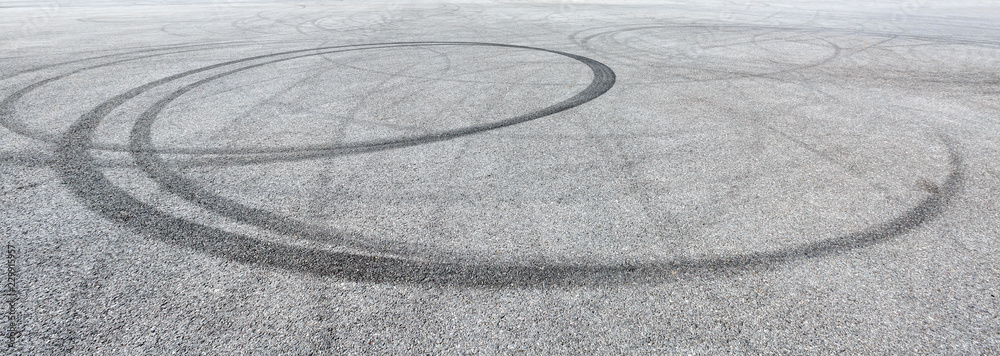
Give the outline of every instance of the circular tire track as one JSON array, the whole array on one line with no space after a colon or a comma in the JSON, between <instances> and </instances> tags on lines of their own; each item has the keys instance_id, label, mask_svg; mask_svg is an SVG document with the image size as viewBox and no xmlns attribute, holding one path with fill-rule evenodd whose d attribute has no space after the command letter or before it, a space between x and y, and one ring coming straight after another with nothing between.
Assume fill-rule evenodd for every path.
<instances>
[{"instance_id":1,"label":"circular tire track","mask_svg":"<svg viewBox=\"0 0 1000 356\"><path fill-rule=\"evenodd\" d=\"M413 46L455 45L504 47L538 50L570 57L586 64L594 71L595 80L587 89L568 100L538 111L502 121L441 132L435 134L353 144L261 151L248 155L225 151L185 152L191 154L218 154L242 157L244 163L296 160L377 151L451 139L532 120L580 105L601 95L614 85L614 72L599 62L571 54L529 47L482 43L418 42L317 48L257 56L221 63L175 75L134 88L106 101L81 117L59 141L55 166L64 184L91 209L116 222L131 227L160 240L238 262L343 278L356 281L400 283L431 283L465 286L531 286L553 284L585 285L636 282L660 282L672 279L678 274L707 274L730 273L753 268L769 268L800 259L821 257L871 245L899 236L936 217L960 189L963 178L962 162L954 143L941 137L949 151L951 171L939 189L901 216L861 231L779 250L715 258L690 259L623 265L538 265L531 266L472 263L423 262L402 258L390 258L312 249L261 240L175 217L139 200L107 179L89 152L94 131L102 119L117 107L148 90L186 76L256 60L270 60L225 72L180 89L155 104L141 116L132 132L130 150L146 172L159 179L167 189L204 207L251 209L198 193L201 189L168 170L155 154L170 151L152 149L149 144L149 130L159 111L172 100L203 83L243 70L286 60L335 51ZM271 212L252 212L257 215L243 222L279 231L294 231L302 226L280 225L288 220ZM272 59L287 54L290 58Z\"/></svg>"},{"instance_id":2,"label":"circular tire track","mask_svg":"<svg viewBox=\"0 0 1000 356\"><path fill-rule=\"evenodd\" d=\"M83 66L73 70L35 82L16 91L4 98L0 103L0 125L16 134L36 140L49 143L57 143L60 139L60 133L39 132L27 127L26 123L15 117L15 104L28 95L47 85L80 73L93 70L150 58L222 48L233 46L245 45L249 42L239 41L231 42L166 46L142 49L123 54L110 54L84 58L30 68L25 70L0 77L0 81L26 74L64 66L72 64L102 59L115 59L111 61ZM129 149L124 145L105 145L92 143L91 149L125 152Z\"/></svg>"},{"instance_id":3,"label":"circular tire track","mask_svg":"<svg viewBox=\"0 0 1000 356\"><path fill-rule=\"evenodd\" d=\"M719 23L691 23L633 25L614 25L581 30L570 35L569 39L585 50L601 55L602 59L619 66L637 69L644 73L648 72L650 67L680 71L668 74L669 80L649 80L645 77L628 80L628 84L647 84L714 81L747 78L764 78L774 80L785 80L783 75L824 67L836 61L846 60L857 61L856 55L887 47L887 43L895 41L913 41L933 46L952 45L996 51L1000 46L999 42L957 38L934 37L924 35L827 28L802 28L778 26L759 26ZM731 69L724 66L706 66L704 62L710 59L705 52L705 44L710 42L713 49L723 49L736 46L748 46L761 53L761 58L726 61L726 65L732 62L744 64L753 63L764 68L753 69L743 68ZM619 41L618 35L646 31L662 31L677 31L676 37L667 37L667 41L675 41L678 47L663 47L656 43L646 43L690 60L675 64L670 53L633 46L627 41ZM829 50L828 54L814 56L807 61L793 61L769 59L770 55L784 56L799 54L773 50L763 46L762 37L768 37L766 41L780 41ZM900 68L900 61L893 61L882 68L861 73L846 71L837 75L853 77L861 75L865 77L877 76L889 79L914 79L906 74L911 68ZM835 41L845 35L851 39L864 40L863 45L855 46L843 46ZM593 42L604 39L618 50L612 50L607 46L598 46ZM704 36L717 36L721 34L729 36L719 41L711 41ZM974 81L988 83L996 77L985 80L978 78L968 78ZM868 67L873 63L860 63L859 67ZM923 80L935 83L941 81L928 78ZM916 47L919 45L903 45L903 47ZM671 60L665 67L663 60ZM796 76L791 81L802 80ZM694 38L684 36L690 33ZM937 73L927 73L929 77ZM995 63L996 58L988 59Z\"/></svg>"},{"instance_id":4,"label":"circular tire track","mask_svg":"<svg viewBox=\"0 0 1000 356\"><path fill-rule=\"evenodd\" d=\"M660 49L670 49L692 60L687 65L671 64L668 68L704 73L708 76L699 75L685 76L669 81L652 81L640 80L629 84L647 84L692 81L700 82L755 77L766 77L799 71L821 66L841 56L843 49L828 40L816 35L818 31L807 31L800 29L755 27L751 28L735 25L658 24L654 25L622 27L614 26L578 31L570 36L570 40L583 48L595 53L614 56L623 65L640 69L646 69L650 66L663 66L662 61L671 57L667 54L636 47L618 40L617 35L652 30L672 30L695 31L694 38L682 38L690 46L682 47L666 47ZM763 58L769 68L730 70L722 68L706 68L703 62L707 59L705 52L707 48L724 48L743 45L748 45L759 51L770 54L779 54L763 46L761 36L786 32L793 33L797 37L812 35L803 40L793 40L786 37L771 38L771 41L795 42L804 45L829 49L830 53L803 63L786 62ZM624 52L608 52L594 46L590 42L607 37L616 45L630 49ZM707 33L717 37L721 33L744 40L734 42L732 38L708 47L702 47ZM747 33L748 29L766 32ZM639 56L645 54L654 58L643 58ZM629 53L624 57L618 53ZM601 30L594 33L589 33L595 30ZM653 46L658 44L646 43Z\"/></svg>"},{"instance_id":5,"label":"circular tire track","mask_svg":"<svg viewBox=\"0 0 1000 356\"><path fill-rule=\"evenodd\" d=\"M297 222L266 210L253 208L203 189L194 182L172 171L158 156L151 143L152 127L161 111L177 98L200 86L242 71L289 60L332 53L328 50L241 67L218 74L181 87L155 103L146 111L139 116L130 136L130 150L140 168L151 178L158 182L161 188L222 216L244 223L264 228L286 235L292 235L314 240L337 241L352 247L363 248L373 252L386 253L418 254L426 256L438 254L412 245L391 247L385 246L377 247L337 232ZM615 77L611 69L593 60L565 53L518 46L477 43L414 43L369 46L339 50L335 52L419 46L445 46L462 45L502 47L539 50L563 55L577 60L591 68L594 78L588 87L574 96L554 105L509 119L416 136L343 144L289 148L248 150L242 149L207 151L214 155L225 155L219 161L247 163L286 162L361 153L366 153L447 140L522 123L569 109L587 102L601 95L614 85Z\"/></svg>"}]
</instances>

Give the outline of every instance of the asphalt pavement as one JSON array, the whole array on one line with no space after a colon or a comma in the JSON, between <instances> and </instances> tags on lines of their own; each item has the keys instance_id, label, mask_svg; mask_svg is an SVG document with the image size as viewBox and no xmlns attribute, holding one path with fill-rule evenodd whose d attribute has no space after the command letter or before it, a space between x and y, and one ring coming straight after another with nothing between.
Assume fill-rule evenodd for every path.
<instances>
[{"instance_id":1,"label":"asphalt pavement","mask_svg":"<svg viewBox=\"0 0 1000 356\"><path fill-rule=\"evenodd\" d=\"M0 350L7 354L971 354L1000 354L1000 11L1000 1L945 1L464 1L11 1L0 1L0 253L2 292Z\"/></svg>"}]
</instances>

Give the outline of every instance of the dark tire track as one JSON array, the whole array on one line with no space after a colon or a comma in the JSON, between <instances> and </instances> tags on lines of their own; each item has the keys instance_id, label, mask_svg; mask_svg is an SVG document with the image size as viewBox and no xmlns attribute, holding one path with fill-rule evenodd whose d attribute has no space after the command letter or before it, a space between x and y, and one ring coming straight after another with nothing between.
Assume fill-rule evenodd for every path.
<instances>
[{"instance_id":1,"label":"dark tire track","mask_svg":"<svg viewBox=\"0 0 1000 356\"><path fill-rule=\"evenodd\" d=\"M748 270L774 268L790 262L828 256L878 244L898 237L936 218L961 189L964 176L962 159L955 145L948 138L941 138L950 153L950 173L938 189L905 213L886 222L861 231L775 251L751 253L725 257L620 265L543 264L530 266L481 263L420 262L403 258L392 258L318 250L265 241L174 217L142 202L107 179L89 153L91 137L100 121L116 107L150 89L182 77L235 64L282 55L328 50L354 50L342 47L293 51L227 62L183 73L141 86L113 98L81 117L63 139L57 152L59 161L56 167L64 184L92 210L111 220L150 235L159 240L237 262L341 278L358 282L427 283L460 286L498 287L510 286L531 287L549 285L600 285L624 283L658 283L672 280L681 276L730 274ZM170 170L155 154L165 152L151 149L149 135L157 114L171 101L202 84L244 70L277 62L319 54L315 53L268 61L238 68L206 78L175 91L142 114L132 132L131 151L143 169L167 190L205 208L250 224L282 232L310 232L275 214L246 207L213 195ZM286 161L378 151L446 140L512 125L566 110L601 95L614 84L614 72L595 61L560 52L543 50L580 60L594 69L595 81L588 89L565 101L548 108L506 120L402 139L373 141L356 144L257 151L265 157L251 158L243 163ZM394 46L458 45L484 45L517 48L522 46L468 43L429 43L380 44L359 49L390 48ZM223 152L237 157L247 152Z\"/></svg>"}]
</instances>

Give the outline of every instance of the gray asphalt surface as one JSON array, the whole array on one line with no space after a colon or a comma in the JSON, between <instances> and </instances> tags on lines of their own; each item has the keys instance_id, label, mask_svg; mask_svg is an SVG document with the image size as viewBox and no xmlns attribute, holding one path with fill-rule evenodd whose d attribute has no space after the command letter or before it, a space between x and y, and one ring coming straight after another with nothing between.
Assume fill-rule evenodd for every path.
<instances>
[{"instance_id":1,"label":"gray asphalt surface","mask_svg":"<svg viewBox=\"0 0 1000 356\"><path fill-rule=\"evenodd\" d=\"M1000 77L1000 3L993 1L826 2L806 1L613 2L609 1L357 1L321 2L155 1L0 1L0 224L5 270L0 346L6 354L660 354L1000 354Z\"/></svg>"}]
</instances>

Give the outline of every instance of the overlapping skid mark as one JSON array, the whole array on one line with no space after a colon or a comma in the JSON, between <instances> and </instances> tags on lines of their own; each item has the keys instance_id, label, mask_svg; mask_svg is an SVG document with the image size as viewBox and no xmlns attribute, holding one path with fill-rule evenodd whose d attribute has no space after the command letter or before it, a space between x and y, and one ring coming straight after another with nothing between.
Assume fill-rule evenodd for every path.
<instances>
[{"instance_id":1,"label":"overlapping skid mark","mask_svg":"<svg viewBox=\"0 0 1000 356\"><path fill-rule=\"evenodd\" d=\"M208 48L217 47L221 48L234 45L263 45L281 43L285 43L288 41L271 41L254 40L250 41L234 41L199 43L193 43L170 45L132 48L121 48L118 52L68 60L50 64L45 64L32 67L27 69L14 71L0 75L0 80L5 80L30 73L63 67L67 65L125 56L142 54L143 53L177 50L188 48ZM101 50L95 50L90 52L85 51L81 52L72 52L77 56L86 53L101 53L105 51Z\"/></svg>"},{"instance_id":2,"label":"overlapping skid mark","mask_svg":"<svg viewBox=\"0 0 1000 356\"><path fill-rule=\"evenodd\" d=\"M414 62L397 69L395 73L389 73L358 95L351 95L358 100L352 101L349 108L343 108L334 115L335 120L326 119L322 121L334 121L339 123L331 130L328 128L319 140L344 139L348 134L347 127L354 126L388 128L393 131L416 132L428 134L434 131L426 127L409 123L374 122L357 117L358 111L365 107L376 94L383 94L401 90L395 86L398 75L419 66L426 66L428 61ZM321 65L322 69L314 67L308 67L309 76L289 85L281 85L285 90L273 91L253 105L243 108L233 117L244 118L251 117L250 113L257 109L270 107L275 103L271 101L291 88L298 87L324 73L331 72L340 78L345 67L337 65ZM263 129L259 123L248 123L239 119L228 124L231 130L218 130L201 142L229 142L235 132L238 136L254 134L239 131L248 129L258 131ZM449 59L444 53L433 50L433 47L419 47L407 46L396 49L431 52L435 54L434 60L439 60L445 63L445 67L441 72L443 77L450 67ZM198 156L206 158L197 163L190 159L175 160L175 165L186 167L204 165L210 161L223 165L236 163L218 160L219 157ZM332 114L313 107L297 107L298 110L306 110L317 117L328 117ZM216 95L237 90L231 87L208 98L198 98L199 103L215 102ZM262 86L268 87L272 84L250 74L249 78L255 79L254 87ZM241 145L242 149L231 149L234 151L251 152L255 150L252 143ZM316 56L325 59L333 53L324 53ZM292 104L287 101L282 101L281 106ZM409 86L419 87L421 83L413 83ZM291 98L292 103L298 98Z\"/></svg>"},{"instance_id":3,"label":"overlapping skid mark","mask_svg":"<svg viewBox=\"0 0 1000 356\"><path fill-rule=\"evenodd\" d=\"M971 53L978 49L995 50L1000 49L1000 43L948 36L936 37L931 36L844 29L701 23L685 23L618 25L590 28L571 34L570 39L582 47L619 66L634 68L642 73L648 73L652 69L666 69L662 80L626 80L630 84L644 84L715 81L752 77L780 79L782 74L789 74L815 68L824 68L836 61L846 60L850 68L863 69L872 63L866 63L857 55L888 47L895 41L895 46L908 48L919 45L901 41L918 42L928 46L957 46ZM807 62L791 62L764 58L759 62L773 68L757 70L739 69L747 64L740 61L727 61L720 66L712 66L705 49L739 46L751 46L754 50L779 55L797 55L788 51L771 49L759 39L764 36L769 37L768 41L778 43L801 43L829 50L827 55L817 57ZM643 31L666 31L672 43L658 51L650 49L664 43L649 43L649 48L636 47L619 40L617 35L635 33ZM705 36L692 38L684 36L691 33L715 34L736 33L734 39L727 41L710 41ZM881 77L900 68L884 68L880 71L864 72L865 76L875 75ZM934 76L921 75L917 80L935 81ZM686 57L686 61L678 61L677 56ZM899 65L898 61L891 61L888 65ZM847 74L858 74L847 70Z\"/></svg>"},{"instance_id":4,"label":"overlapping skid mark","mask_svg":"<svg viewBox=\"0 0 1000 356\"><path fill-rule=\"evenodd\" d=\"M928 197L906 213L888 222L859 232L774 252L739 255L730 257L614 266L582 265L539 265L531 266L426 262L316 250L268 242L175 218L139 201L109 182L83 159L82 164L75 167L67 164L82 157L71 152L64 152L60 169L65 183L93 209L106 217L148 233L161 240L236 261L342 278L360 282L431 283L464 286L533 286L553 284L594 285L635 282L654 283L668 281L680 274L709 274L730 273L752 268L768 268L802 259L826 256L873 245L906 233L936 217L959 189L963 178L962 162L953 145L948 145L951 156L951 172L938 191Z\"/></svg>"},{"instance_id":5,"label":"overlapping skid mark","mask_svg":"<svg viewBox=\"0 0 1000 356\"><path fill-rule=\"evenodd\" d=\"M325 17L320 20L307 23L322 33L338 33L343 31L360 32L364 34L370 34L376 31L398 27L403 23L425 20L436 17L450 16L458 12L460 7L454 4L437 4L433 7L429 8L422 7L414 3L403 5L392 3L380 8L372 9L368 11L353 11L341 20L333 17Z\"/></svg>"},{"instance_id":6,"label":"overlapping skid mark","mask_svg":"<svg viewBox=\"0 0 1000 356\"><path fill-rule=\"evenodd\" d=\"M286 235L320 241L338 241L356 248L363 248L374 252L429 256L440 256L441 252L411 244L407 245L375 246L356 240L349 241L338 232L297 222L269 211L250 207L202 188L192 181L172 171L153 151L151 140L152 127L160 112L178 97L202 85L249 69L294 59L331 53L330 51L274 60L230 70L181 87L153 105L139 116L131 134L130 147L138 165L166 191L195 203L205 209L236 221L260 227ZM447 140L535 119L576 106L597 97L613 85L614 73L599 63L573 57L590 66L594 73L592 84L578 95L547 108L505 120L450 130L394 139L388 139L348 144L263 150L244 149L211 152L217 154L223 151L231 155L246 156L247 151L268 155L250 158L236 157L236 162L287 162L309 158L327 157L358 152L372 152L432 142ZM398 46L380 46L363 49L384 49ZM232 164L234 158L230 157L219 162ZM288 153L291 155L278 155L274 153Z\"/></svg>"},{"instance_id":7,"label":"overlapping skid mark","mask_svg":"<svg viewBox=\"0 0 1000 356\"><path fill-rule=\"evenodd\" d=\"M728 273L749 268L765 268L801 259L828 255L874 244L903 234L936 217L961 186L962 179L962 161L953 144L945 142L949 150L951 171L941 188L901 216L863 231L776 251L755 253L726 257L614 266L586 265L545 265L525 266L467 263L417 262L413 260L379 257L305 248L264 241L174 217L142 202L108 180L88 152L93 131L102 118L117 106L151 88L187 75L236 64L241 61L233 61L196 70L145 85L111 99L84 116L63 139L59 148L57 168L64 183L91 208L108 218L139 229L161 240L237 261L363 281L402 283L430 282L456 285L489 286L556 284L596 284L630 282L659 282L671 279L674 274ZM221 214L254 216L241 220L246 223L284 232L304 229L272 213L256 211L213 196L168 170L155 154L164 152L149 148L149 129L161 109L172 100L200 84L196 83L180 89L146 111L133 131L131 150L145 170L170 191L205 207L232 210ZM375 142L347 147L324 146L317 152L306 152L306 157L296 156L299 152L289 152L290 156L278 156L274 161L377 151L448 139L513 124L526 118L522 117L508 122L449 131L442 134L394 142ZM205 79L202 83L242 70L291 58L283 58L239 68ZM605 80L587 94L596 97L608 89L613 82ZM548 115L551 110L538 111L535 115ZM595 68L595 79L602 75ZM285 152L261 152L265 155ZM269 56L259 56L252 59L265 59Z\"/></svg>"},{"instance_id":8,"label":"overlapping skid mark","mask_svg":"<svg viewBox=\"0 0 1000 356\"><path fill-rule=\"evenodd\" d=\"M189 44L140 48L128 52L105 54L38 66L6 75L4 79L65 67L69 67L58 74L35 82L20 88L0 101L0 126L25 137L48 143L56 143L63 132L33 129L24 120L31 119L31 112L19 112L16 107L17 103L34 92L41 90L48 85L84 72L126 64L156 57L188 53L198 51L223 49L235 46L250 46L272 45L279 42L287 45L287 41L231 41L229 42ZM237 159L207 155L200 156L198 161L187 159L182 161L181 165L196 166L200 165L239 164L278 160L283 158L263 155L256 157L244 157ZM22 166L47 166L54 160L47 152L39 151L32 153L7 154L3 158L4 162ZM129 149L125 144L90 142L89 149L113 152L125 152ZM195 149L162 148L156 151L160 153L189 154L224 154L228 152L211 152ZM98 157L98 164L103 167L118 167L127 166L132 163L109 156L105 157ZM237 154L246 153L245 149L233 150L227 153ZM316 156L303 152L303 159ZM426 50L431 50L429 46L420 46ZM345 47L363 47L363 45Z\"/></svg>"},{"instance_id":9,"label":"overlapping skid mark","mask_svg":"<svg viewBox=\"0 0 1000 356\"><path fill-rule=\"evenodd\" d=\"M15 104L29 94L49 84L82 72L154 57L202 50L218 45L191 45L196 48L132 57L92 65L70 71L35 82L16 91L0 102L0 125L23 136L45 142L55 143L62 133L54 132L36 132L27 128L26 124L18 117ZM447 137L449 135L471 130L473 131L487 127L493 128L516 123L520 120L528 120L534 115L546 115L563 110L578 104L580 99L601 94L596 92L602 90L606 91L614 82L614 74L609 68L589 59L557 51L547 51L583 61L600 73L597 77L598 81L593 83L577 95L544 110L523 115L498 123L485 124L475 127L443 132L430 133L421 137L411 137L406 139L426 140L431 136ZM346 50L404 47L455 46L472 45L534 50L534 48L521 46L465 42L400 42L375 45L356 45L321 47L253 57L237 61L231 61L202 69L208 70L242 61L248 61L307 52L329 50L323 53L311 54L305 56L320 56ZM340 149L353 149L332 144L287 148L246 150L248 149L214 149L166 148L156 149L157 153L178 154L187 154L234 155L288 153L292 151L326 151ZM129 150L125 145L105 144L90 142L89 149L124 152ZM51 65L23 71L19 74L48 69L59 65ZM359 143L360 147L379 143L390 144L390 140L386 142L373 142ZM92 58L99 59L114 56L106 55ZM156 51L168 51L171 47ZM234 41L233 45L242 44Z\"/></svg>"},{"instance_id":10,"label":"overlapping skid mark","mask_svg":"<svg viewBox=\"0 0 1000 356\"><path fill-rule=\"evenodd\" d=\"M565 56L579 61L589 67L594 74L594 79L587 87L573 96L548 107L506 119L447 130L399 138L374 140L345 144L330 144L277 148L241 148L237 149L219 148L209 149L143 148L157 153L180 154L196 154L253 156L249 158L230 157L226 159L249 163L299 160L334 155L354 153L370 152L445 140L525 122L566 110L596 98L611 88L615 82L615 74L610 68L590 59L563 52L546 50L522 46L464 42L420 42L416 43L393 43L380 45L346 46L347 50L426 46L487 46L517 49L537 50ZM144 113L155 117L164 106L184 93L228 74L224 74L201 80L178 89L152 107L157 110ZM304 55L301 57L327 54L335 51Z\"/></svg>"},{"instance_id":11,"label":"overlapping skid mark","mask_svg":"<svg viewBox=\"0 0 1000 356\"><path fill-rule=\"evenodd\" d=\"M293 59L320 55L339 51L416 46L486 46L537 50L562 55L579 61L591 68L594 73L594 79L591 85L573 97L546 108L505 120L393 140L383 140L347 145L321 146L324 155L349 153L353 151L375 151L445 140L511 125L549 115L586 102L604 93L614 85L614 74L608 67L588 59L565 53L518 46L477 43L401 43L363 46L341 46L331 50L311 50L303 55L300 51L284 52L279 55L296 54L292 56L257 63L212 76L179 89L156 104L140 117L134 136L142 136L146 139L133 139L132 152L139 157L140 162L159 161L147 150L149 129L157 112L178 96L201 85L240 71ZM74 125L63 141L59 151L62 157L69 155L85 155L91 147L88 142L100 120L118 106L152 88L186 76L232 64L275 56L259 56L207 67L172 76L134 89L118 96L94 109ZM317 235L311 230L289 223L284 218L259 210L243 207L231 201L220 201L217 197L216 204L207 206L221 210L223 215L237 217L242 221L300 235ZM84 161L64 158L63 162L72 162L73 167L87 167L91 171L86 170L80 175L80 169L68 168L63 171L74 172L76 177L86 181L100 178L97 186L112 185L103 178L102 172L94 172L93 158L89 157ZM325 238L339 238L324 230ZM275 152L297 153L288 149ZM207 200L192 198L199 204ZM304 152L313 157L318 152ZM244 150L229 152L244 154ZM141 134L145 129L146 135Z\"/></svg>"},{"instance_id":12,"label":"overlapping skid mark","mask_svg":"<svg viewBox=\"0 0 1000 356\"><path fill-rule=\"evenodd\" d=\"M570 39L591 52L598 53L619 65L634 68L644 72L666 69L691 72L686 74L673 72L665 73L667 78L656 80L646 80L628 81L633 84L673 83L677 82L727 80L750 77L763 77L803 70L823 65L841 55L841 49L835 44L819 36L816 32L799 29L777 28L748 28L736 25L666 24L597 27L570 34ZM761 36L772 36L766 41L794 43L814 47L828 53L805 62L789 62L762 57L757 63L734 61L729 61L713 68L706 51L737 46L752 46L756 51L778 55L788 54L766 48ZM616 36L644 31L678 32L672 43L666 44L643 40L649 48L638 47L621 40ZM761 68L752 69L731 67L734 64L744 65L753 64ZM603 39L610 41L610 48L607 44L599 45L593 42ZM716 36L728 35L724 38L712 40L709 36ZM684 33L694 35L695 38L684 37ZM682 61L677 57L684 57L688 60Z\"/></svg>"},{"instance_id":13,"label":"overlapping skid mark","mask_svg":"<svg viewBox=\"0 0 1000 356\"><path fill-rule=\"evenodd\" d=\"M850 49L849 55L844 57L849 61L843 66L830 66L823 69L823 73L847 80L866 79L876 78L928 84L927 89L943 90L951 86L963 90L967 88L978 88L1000 84L1000 43L959 41L953 42L895 36L884 40Z\"/></svg>"},{"instance_id":14,"label":"overlapping skid mark","mask_svg":"<svg viewBox=\"0 0 1000 356\"><path fill-rule=\"evenodd\" d=\"M402 23L425 20L431 18L451 15L459 11L459 6L452 4L436 4L432 7L425 7L415 3L406 5L392 4L352 4L346 9L327 8L315 9L302 5L300 9L288 9L289 14L272 14L268 12L260 12L252 17L238 19L230 23L232 27L243 32L251 32L265 35L286 34L292 29L301 35L324 38L330 35L344 36L349 35L367 36L379 31L398 27Z\"/></svg>"},{"instance_id":15,"label":"overlapping skid mark","mask_svg":"<svg viewBox=\"0 0 1000 356\"><path fill-rule=\"evenodd\" d=\"M0 80L5 80L32 73L73 65L84 64L77 68L66 70L59 74L34 82L15 91L4 98L0 103L0 126L21 136L47 143L56 143L63 133L35 130L30 128L25 120L27 116L19 114L16 108L16 104L27 96L48 85L84 72L128 63L158 57L209 50L229 48L251 44L256 45L262 45L273 44L273 42L248 41L231 41L233 42L187 44L140 49L123 53L108 54L38 66L7 75ZM92 143L92 148L102 150L124 152L128 150L127 145ZM115 59L104 62L97 61Z\"/></svg>"},{"instance_id":16,"label":"overlapping skid mark","mask_svg":"<svg viewBox=\"0 0 1000 356\"><path fill-rule=\"evenodd\" d=\"M526 86L558 86L562 87L566 86L566 82L550 82L529 80L527 81L501 81L493 80L487 81L467 79L459 79L458 77L466 76L491 71L504 70L516 68L525 64L540 65L551 65L550 61L531 61L523 60L504 66L491 66L487 68L473 70L459 73L449 72L447 77L443 75L432 77L409 74L398 72L391 72L379 69L368 67L364 67L357 63L343 60L337 60L327 56L323 56L324 60L339 67L348 68L375 74L388 75L397 78L405 78L423 80L431 80L437 82L470 83L471 84L502 84ZM438 54L442 60L450 61L449 56L444 52L431 49L431 51Z\"/></svg>"},{"instance_id":17,"label":"overlapping skid mark","mask_svg":"<svg viewBox=\"0 0 1000 356\"><path fill-rule=\"evenodd\" d=\"M6 80L20 75L63 66L75 63L83 62L122 56L122 53L114 53L77 59L33 67L25 70L9 73L0 76L0 80ZM180 48L206 46L206 44L190 44L186 45L170 46L141 49L129 52L128 54L136 54L148 52L162 51L167 50ZM220 44L211 44L214 45L223 45L224 43Z\"/></svg>"}]
</instances>

